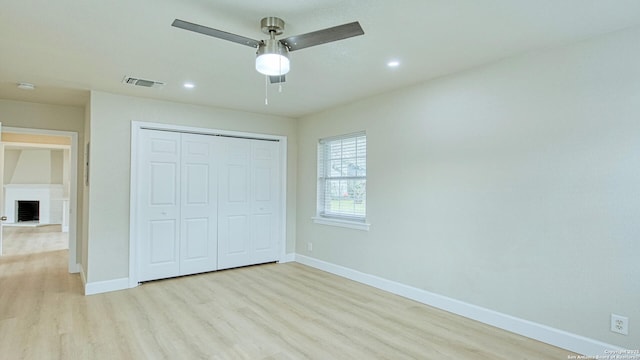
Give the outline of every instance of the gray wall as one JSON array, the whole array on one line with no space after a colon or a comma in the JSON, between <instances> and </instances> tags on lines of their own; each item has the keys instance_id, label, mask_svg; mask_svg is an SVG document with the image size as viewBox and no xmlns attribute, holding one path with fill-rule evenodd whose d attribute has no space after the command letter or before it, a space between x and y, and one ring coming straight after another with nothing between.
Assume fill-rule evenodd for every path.
<instances>
[{"instance_id":1,"label":"gray wall","mask_svg":"<svg viewBox=\"0 0 640 360\"><path fill-rule=\"evenodd\" d=\"M636 350L640 341L640 332L632 329L640 319L640 240L640 77L640 29L632 29L566 47L529 54L365 100L301 119L299 124L297 252L315 258L580 335ZM311 220L316 208L316 145L319 138L365 130L368 142L368 170L367 207L370 232L314 224ZM629 316L632 331L628 337L609 332L609 317L611 312ZM307 252L307 242L313 242L313 252Z\"/></svg>"}]
</instances>

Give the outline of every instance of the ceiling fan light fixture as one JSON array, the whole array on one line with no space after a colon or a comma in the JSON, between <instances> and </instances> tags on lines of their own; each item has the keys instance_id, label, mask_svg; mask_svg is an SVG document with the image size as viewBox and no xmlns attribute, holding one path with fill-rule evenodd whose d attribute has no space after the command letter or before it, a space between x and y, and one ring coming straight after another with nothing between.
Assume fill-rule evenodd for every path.
<instances>
[{"instance_id":1,"label":"ceiling fan light fixture","mask_svg":"<svg viewBox=\"0 0 640 360\"><path fill-rule=\"evenodd\" d=\"M288 49L280 42L274 39L268 39L258 47L256 61L256 70L262 74L269 76L279 76L287 74L290 69L290 62L288 56Z\"/></svg>"}]
</instances>

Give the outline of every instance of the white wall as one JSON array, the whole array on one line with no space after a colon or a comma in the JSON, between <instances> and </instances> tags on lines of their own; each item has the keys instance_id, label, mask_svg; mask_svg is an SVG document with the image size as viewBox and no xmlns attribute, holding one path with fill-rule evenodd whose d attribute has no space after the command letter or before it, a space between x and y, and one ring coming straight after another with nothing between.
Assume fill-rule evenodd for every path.
<instances>
[{"instance_id":1,"label":"white wall","mask_svg":"<svg viewBox=\"0 0 640 360\"><path fill-rule=\"evenodd\" d=\"M90 132L90 176L88 210L88 246L86 275L88 282L98 282L126 278L128 274L129 230L129 206L131 121L142 121L227 130L283 135L288 137L287 214L287 252L293 252L295 231L296 158L297 148L296 134L297 124L293 119L242 112L117 95L101 92L92 92L91 97L89 126Z\"/></svg>"},{"instance_id":2,"label":"white wall","mask_svg":"<svg viewBox=\"0 0 640 360\"><path fill-rule=\"evenodd\" d=\"M4 152L4 158L3 156L4 163L3 184L7 184L10 183L19 160L22 151L15 149L5 149Z\"/></svg>"},{"instance_id":3,"label":"white wall","mask_svg":"<svg viewBox=\"0 0 640 360\"><path fill-rule=\"evenodd\" d=\"M635 28L564 48L534 53L365 100L302 119L299 124L297 252L315 258L611 344L637 349L640 342L640 240L640 75L640 29ZM368 139L368 172L367 207L370 232L312 224L316 198L316 145L319 138L364 130ZM609 317L612 312L630 317L631 331L628 337L609 332ZM313 252L307 252L307 242L313 242Z\"/></svg>"},{"instance_id":4,"label":"white wall","mask_svg":"<svg viewBox=\"0 0 640 360\"><path fill-rule=\"evenodd\" d=\"M21 150L19 158L11 178L10 183L15 184L51 184L51 152L48 150Z\"/></svg>"},{"instance_id":5,"label":"white wall","mask_svg":"<svg viewBox=\"0 0 640 360\"><path fill-rule=\"evenodd\" d=\"M62 184L63 162L63 150L35 149L25 149L21 150L5 149L5 184Z\"/></svg>"}]
</instances>

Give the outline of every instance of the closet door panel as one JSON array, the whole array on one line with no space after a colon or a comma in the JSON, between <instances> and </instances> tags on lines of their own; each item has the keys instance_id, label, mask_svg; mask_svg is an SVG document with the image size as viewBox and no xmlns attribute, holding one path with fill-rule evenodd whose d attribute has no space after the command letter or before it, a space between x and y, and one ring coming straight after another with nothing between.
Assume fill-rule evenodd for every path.
<instances>
[{"instance_id":1,"label":"closet door panel","mask_svg":"<svg viewBox=\"0 0 640 360\"><path fill-rule=\"evenodd\" d=\"M208 254L210 249L207 241L201 241L209 236L209 227L210 223L208 218L192 218L184 220L183 224L185 231L185 235L183 238L185 244L183 253L185 260L195 260L205 258Z\"/></svg>"},{"instance_id":2,"label":"closet door panel","mask_svg":"<svg viewBox=\"0 0 640 360\"><path fill-rule=\"evenodd\" d=\"M219 240L219 269L270 262L278 260L278 228L280 224L278 203L279 195L279 164L278 151L279 147L278 142L227 138L224 142L223 159L221 160L219 202L220 225Z\"/></svg>"},{"instance_id":3,"label":"closet door panel","mask_svg":"<svg viewBox=\"0 0 640 360\"><path fill-rule=\"evenodd\" d=\"M182 134L182 151L181 162L182 176L181 199L181 220L180 275L184 275L215 270L217 269L217 156L216 138L211 136L192 134Z\"/></svg>"},{"instance_id":4,"label":"closet door panel","mask_svg":"<svg viewBox=\"0 0 640 360\"><path fill-rule=\"evenodd\" d=\"M148 222L149 228L149 239L151 240L149 243L149 260L151 265L160 265L175 262L177 255L175 245L176 240L175 235L177 231L177 225L175 220L152 220Z\"/></svg>"},{"instance_id":5,"label":"closet door panel","mask_svg":"<svg viewBox=\"0 0 640 360\"><path fill-rule=\"evenodd\" d=\"M270 235L272 232L272 224L274 220L272 214L257 214L253 216L253 221L252 234L254 234L253 241L253 246L255 251L259 253L266 251L270 251L272 247L272 240Z\"/></svg>"},{"instance_id":6,"label":"closet door panel","mask_svg":"<svg viewBox=\"0 0 640 360\"><path fill-rule=\"evenodd\" d=\"M245 139L221 138L221 148L219 193L219 215L218 268L224 269L252 264L252 257L250 239L250 163L251 150L249 142Z\"/></svg>"},{"instance_id":7,"label":"closet door panel","mask_svg":"<svg viewBox=\"0 0 640 360\"><path fill-rule=\"evenodd\" d=\"M277 142L251 140L251 183L252 187L251 214L251 224L253 263L259 263L270 262L278 260L278 254L280 217L278 204L279 194L279 160L278 153L279 147Z\"/></svg>"},{"instance_id":8,"label":"closet door panel","mask_svg":"<svg viewBox=\"0 0 640 360\"><path fill-rule=\"evenodd\" d=\"M140 130L138 168L139 173L137 186L139 190L137 235L139 244L139 280L144 281L175 276L179 275L179 250L180 236L179 227L180 207L179 200L180 178L180 134L147 130Z\"/></svg>"},{"instance_id":9,"label":"closet door panel","mask_svg":"<svg viewBox=\"0 0 640 360\"><path fill-rule=\"evenodd\" d=\"M227 254L237 256L241 256L249 254L249 226L248 217L243 215L227 216L228 239L227 244Z\"/></svg>"}]
</instances>

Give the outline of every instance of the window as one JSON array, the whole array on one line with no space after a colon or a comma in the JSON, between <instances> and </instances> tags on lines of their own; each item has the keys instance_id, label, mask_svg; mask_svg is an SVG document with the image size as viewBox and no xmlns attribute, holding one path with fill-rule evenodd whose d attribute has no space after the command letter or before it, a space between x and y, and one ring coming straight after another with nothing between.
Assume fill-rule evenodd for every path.
<instances>
[{"instance_id":1,"label":"window","mask_svg":"<svg viewBox=\"0 0 640 360\"><path fill-rule=\"evenodd\" d=\"M368 225L364 224L366 219L366 137L365 132L320 140L318 146L318 162L317 213L316 222L326 224L368 229Z\"/></svg>"}]
</instances>

